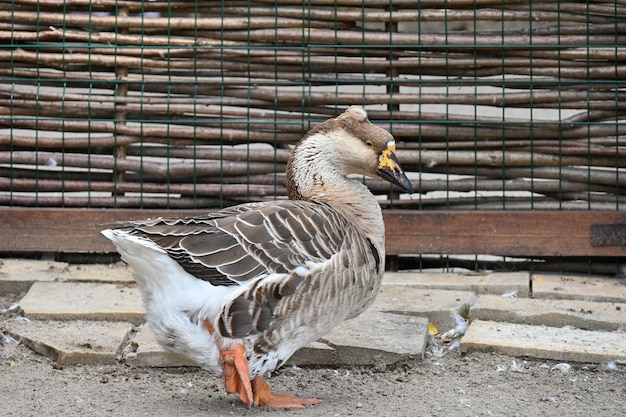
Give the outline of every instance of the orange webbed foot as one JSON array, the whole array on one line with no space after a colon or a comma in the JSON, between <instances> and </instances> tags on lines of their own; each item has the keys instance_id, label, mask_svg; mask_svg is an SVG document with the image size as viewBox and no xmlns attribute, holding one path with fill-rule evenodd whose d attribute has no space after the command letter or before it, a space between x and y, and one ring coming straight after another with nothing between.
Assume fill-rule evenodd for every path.
<instances>
[{"instance_id":1,"label":"orange webbed foot","mask_svg":"<svg viewBox=\"0 0 626 417\"><path fill-rule=\"evenodd\" d=\"M249 368L244 346L240 344L230 348L223 348L223 341L220 336L216 333L213 327L209 321L205 319L204 324L209 333L213 335L220 350L220 363L223 369L224 385L226 392L239 394L240 399L249 408L253 405L257 406L268 405L277 408L297 408L301 409L305 406L321 403L323 401L315 398L301 398L296 396L282 395L275 395L264 377L256 377L251 382Z\"/></svg>"},{"instance_id":2,"label":"orange webbed foot","mask_svg":"<svg viewBox=\"0 0 626 417\"><path fill-rule=\"evenodd\" d=\"M272 406L276 408L297 408L302 409L306 405L311 405L321 403L322 400L314 398L301 398L296 396L282 395L275 395L267 382L263 377L257 377L252 380L252 388L254 395L254 404L261 406L266 405Z\"/></svg>"}]
</instances>

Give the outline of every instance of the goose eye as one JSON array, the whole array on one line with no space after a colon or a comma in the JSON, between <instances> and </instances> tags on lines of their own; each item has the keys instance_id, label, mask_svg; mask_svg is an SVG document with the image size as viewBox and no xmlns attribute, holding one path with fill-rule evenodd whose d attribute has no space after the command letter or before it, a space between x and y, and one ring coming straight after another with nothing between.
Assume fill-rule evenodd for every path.
<instances>
[{"instance_id":1,"label":"goose eye","mask_svg":"<svg viewBox=\"0 0 626 417\"><path fill-rule=\"evenodd\" d=\"M372 147L373 146L373 142L369 140L367 142L366 140L366 144L368 147Z\"/></svg>"}]
</instances>

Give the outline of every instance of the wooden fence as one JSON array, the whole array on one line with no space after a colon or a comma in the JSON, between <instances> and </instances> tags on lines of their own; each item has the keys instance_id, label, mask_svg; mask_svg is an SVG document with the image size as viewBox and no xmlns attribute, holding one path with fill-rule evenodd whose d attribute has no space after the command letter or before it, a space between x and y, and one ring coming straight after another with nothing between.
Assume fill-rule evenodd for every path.
<instances>
[{"instance_id":1,"label":"wooden fence","mask_svg":"<svg viewBox=\"0 0 626 417\"><path fill-rule=\"evenodd\" d=\"M176 2L17 0L0 2L0 205L9 207L9 220L27 213L19 208L58 209L70 218L79 214L70 209L205 210L241 202L285 198L283 170L290 148L312 125L335 115L351 104L365 105L372 121L392 131L398 142L400 158L417 187L414 196L395 195L388 185L367 181L385 208L442 211L440 219L451 219L449 211L468 210L475 222L495 210L580 210L581 216L614 212L611 222L623 223L618 211L624 205L626 104L626 2L498 1L491 0L371 1L340 0L221 2ZM403 247L396 252L464 251L468 245L454 245L454 232L446 245ZM573 253L586 256L617 255L622 241L607 243ZM523 253L508 245L485 249L488 253ZM544 247L527 253L566 254L565 248L551 251L547 240ZM516 227L534 222L532 212L518 215ZM8 239L0 250L17 249ZM563 231L549 230L546 235L556 236ZM421 225L412 225L416 237Z\"/></svg>"}]
</instances>

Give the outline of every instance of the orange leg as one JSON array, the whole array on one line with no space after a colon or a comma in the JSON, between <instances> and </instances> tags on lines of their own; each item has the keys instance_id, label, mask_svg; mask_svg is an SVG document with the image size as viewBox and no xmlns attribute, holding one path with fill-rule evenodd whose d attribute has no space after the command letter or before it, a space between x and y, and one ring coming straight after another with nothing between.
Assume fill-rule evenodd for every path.
<instances>
[{"instance_id":1,"label":"orange leg","mask_svg":"<svg viewBox=\"0 0 626 417\"><path fill-rule=\"evenodd\" d=\"M249 370L248 363L243 345L238 345L231 349L224 349L220 350L220 360L223 368L224 386L227 393L238 393L242 402L249 408L253 403L253 392L249 375Z\"/></svg>"},{"instance_id":2,"label":"orange leg","mask_svg":"<svg viewBox=\"0 0 626 417\"><path fill-rule=\"evenodd\" d=\"M262 377L257 377L250 381L248 362L243 345L238 345L232 348L223 348L222 339L220 335L216 333L209 320L204 320L204 327L213 335L220 350L220 363L223 369L224 385L226 392L239 394L241 400L248 408L252 406L270 405L276 408L302 408L306 405L321 403L321 400L313 398L300 398L296 396L280 395L275 395L266 380Z\"/></svg>"},{"instance_id":3,"label":"orange leg","mask_svg":"<svg viewBox=\"0 0 626 417\"><path fill-rule=\"evenodd\" d=\"M237 393L242 401L247 407L251 407L253 403L253 397L251 384L250 380L248 363L243 345L238 345L233 348L224 349L221 336L217 334L209 321L205 319L204 325L211 335L213 335L220 351L220 356L219 360L223 370L224 386L227 393Z\"/></svg>"},{"instance_id":4,"label":"orange leg","mask_svg":"<svg viewBox=\"0 0 626 417\"><path fill-rule=\"evenodd\" d=\"M305 405L311 405L321 403L322 400L314 398L301 398L296 396L282 395L275 395L267 382L263 377L257 377L252 380L252 389L254 393L254 404L261 406L266 405L272 406L276 408L304 408Z\"/></svg>"}]
</instances>

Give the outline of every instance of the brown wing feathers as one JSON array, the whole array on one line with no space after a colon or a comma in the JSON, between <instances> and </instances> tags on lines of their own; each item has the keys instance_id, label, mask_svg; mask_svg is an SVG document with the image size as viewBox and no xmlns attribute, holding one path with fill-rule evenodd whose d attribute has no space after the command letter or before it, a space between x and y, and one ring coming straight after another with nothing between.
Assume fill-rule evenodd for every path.
<instances>
[{"instance_id":1,"label":"brown wing feathers","mask_svg":"<svg viewBox=\"0 0 626 417\"><path fill-rule=\"evenodd\" d=\"M214 285L235 285L267 273L288 273L299 266L304 266L309 262L321 262L330 258L339 248L343 239L330 233L347 226L347 220L323 204L287 201L282 203L258 204L244 210L229 209L200 218L171 220L164 219L132 224L133 232L149 238L162 248L188 272L198 278L210 282Z\"/></svg>"},{"instance_id":2,"label":"brown wing feathers","mask_svg":"<svg viewBox=\"0 0 626 417\"><path fill-rule=\"evenodd\" d=\"M261 333L269 328L275 318L275 311L280 301L284 298L295 294L298 288L305 279L305 277L292 273L286 279L276 280L270 283L259 280L252 284L248 290L224 308L218 320L218 325L221 335L227 337L244 337L252 333Z\"/></svg>"}]
</instances>

